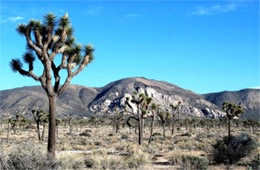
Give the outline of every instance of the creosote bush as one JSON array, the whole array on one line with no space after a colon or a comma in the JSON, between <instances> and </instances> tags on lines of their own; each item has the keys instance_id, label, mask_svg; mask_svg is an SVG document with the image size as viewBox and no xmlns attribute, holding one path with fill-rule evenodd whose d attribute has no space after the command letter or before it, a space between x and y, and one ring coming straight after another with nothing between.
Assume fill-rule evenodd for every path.
<instances>
[{"instance_id":1,"label":"creosote bush","mask_svg":"<svg viewBox=\"0 0 260 170\"><path fill-rule=\"evenodd\" d=\"M218 163L233 164L237 162L242 158L246 156L252 152L256 147L256 142L247 134L243 133L238 136L231 136L230 139L226 135L222 140L218 140L216 144L214 145L213 146L213 152L214 162L218 164Z\"/></svg>"}]
</instances>

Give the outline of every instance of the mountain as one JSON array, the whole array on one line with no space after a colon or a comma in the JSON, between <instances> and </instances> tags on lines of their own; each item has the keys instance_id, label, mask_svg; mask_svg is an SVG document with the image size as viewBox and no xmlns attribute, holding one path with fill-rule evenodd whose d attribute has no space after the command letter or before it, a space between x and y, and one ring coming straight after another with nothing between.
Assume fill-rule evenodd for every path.
<instances>
[{"instance_id":1,"label":"mountain","mask_svg":"<svg viewBox=\"0 0 260 170\"><path fill-rule=\"evenodd\" d=\"M215 93L211 93L203 95L206 100L220 107L221 107L223 102L226 101L227 101L231 102L235 104L240 104L245 110L245 114L241 116L243 117L250 118L258 118L259 120L260 114L260 89L242 89L244 90L234 91L226 91Z\"/></svg>"},{"instance_id":2,"label":"mountain","mask_svg":"<svg viewBox=\"0 0 260 170\"><path fill-rule=\"evenodd\" d=\"M259 105L259 91L252 91L248 88L247 100L244 100L246 95L233 95L237 97L226 97L218 98L219 93L214 93L203 95L199 95L189 90L184 89L164 81L159 81L138 77L134 78L127 78L112 82L101 88L92 88L76 85L71 85L57 98L57 110L58 116L61 116L72 113L79 116L86 116L93 113L95 114L104 113L115 105L121 107L127 97L131 97L135 91L146 92L149 96L153 97L153 102L160 104L161 108L165 110L170 109L169 104L176 104L179 100L181 103L179 114L183 117L188 115L200 117L219 117L225 114L220 107L223 101L231 101L235 98L244 103L248 107L247 111L253 112ZM42 86L32 86L0 91L0 112L2 116L6 116L16 114L17 112L30 115L30 110L36 108L40 108L48 111L48 100L45 93L41 87Z\"/></svg>"},{"instance_id":3,"label":"mountain","mask_svg":"<svg viewBox=\"0 0 260 170\"><path fill-rule=\"evenodd\" d=\"M26 87L18 88L7 90L0 91L0 112L2 116L6 116L14 114L18 112L25 114L30 114L30 110L36 108L40 108L48 112L48 99L44 91L41 86L32 86L30 87ZM88 112L88 105L95 97L98 93L98 89L75 85L71 85L57 99L57 113L61 116L67 114L74 113L78 115L86 115Z\"/></svg>"},{"instance_id":4,"label":"mountain","mask_svg":"<svg viewBox=\"0 0 260 170\"><path fill-rule=\"evenodd\" d=\"M169 104L175 104L179 101L181 102L180 113L183 115L189 115L201 117L207 116L214 117L220 117L224 113L215 105L207 101L201 96L191 91L183 89L175 85L166 82L147 79L137 77L139 78L128 78L119 80L111 83L102 88L99 93L95 98L89 105L90 112L102 112L106 111L109 107L113 107L115 105L119 106L123 104L126 98L127 97L131 98L132 94L136 91L142 92L146 92L149 96L153 97L154 102L161 105L165 109L170 109Z\"/></svg>"}]
</instances>

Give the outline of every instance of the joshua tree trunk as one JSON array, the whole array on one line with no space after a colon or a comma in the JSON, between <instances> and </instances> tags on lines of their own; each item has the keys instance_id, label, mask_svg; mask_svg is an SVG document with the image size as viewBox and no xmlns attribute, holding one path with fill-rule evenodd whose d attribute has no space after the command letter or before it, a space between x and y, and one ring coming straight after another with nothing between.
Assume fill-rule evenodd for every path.
<instances>
[{"instance_id":1,"label":"joshua tree trunk","mask_svg":"<svg viewBox=\"0 0 260 170\"><path fill-rule=\"evenodd\" d=\"M175 129L175 121L173 120L171 132L171 136L173 136Z\"/></svg>"},{"instance_id":2,"label":"joshua tree trunk","mask_svg":"<svg viewBox=\"0 0 260 170\"><path fill-rule=\"evenodd\" d=\"M116 129L116 133L118 133L119 129L119 124L117 122L115 128Z\"/></svg>"},{"instance_id":3,"label":"joshua tree trunk","mask_svg":"<svg viewBox=\"0 0 260 170\"><path fill-rule=\"evenodd\" d=\"M55 115L56 109L56 95L52 95L54 96L48 96L49 100L49 125L48 142L48 151L49 157L55 158L56 141L55 135L56 125L56 119Z\"/></svg>"},{"instance_id":4,"label":"joshua tree trunk","mask_svg":"<svg viewBox=\"0 0 260 170\"><path fill-rule=\"evenodd\" d=\"M231 128L230 130L231 126L230 128L231 121L232 120L228 119L228 139L232 138L231 137Z\"/></svg>"},{"instance_id":5,"label":"joshua tree trunk","mask_svg":"<svg viewBox=\"0 0 260 170\"><path fill-rule=\"evenodd\" d=\"M39 142L41 140L40 131L40 126L38 121L37 124L37 130Z\"/></svg>"},{"instance_id":6,"label":"joshua tree trunk","mask_svg":"<svg viewBox=\"0 0 260 170\"><path fill-rule=\"evenodd\" d=\"M43 124L42 137L42 141L44 141L45 128L45 124Z\"/></svg>"},{"instance_id":7,"label":"joshua tree trunk","mask_svg":"<svg viewBox=\"0 0 260 170\"><path fill-rule=\"evenodd\" d=\"M153 134L154 124L155 116L155 112L153 112L153 115L152 120L150 133L149 144L151 143Z\"/></svg>"},{"instance_id":8,"label":"joshua tree trunk","mask_svg":"<svg viewBox=\"0 0 260 170\"><path fill-rule=\"evenodd\" d=\"M141 116L139 105L138 107L138 134L139 138L138 141L139 145L142 145L142 141L143 135L142 136L143 132L143 127L142 114Z\"/></svg>"},{"instance_id":9,"label":"joshua tree trunk","mask_svg":"<svg viewBox=\"0 0 260 170\"><path fill-rule=\"evenodd\" d=\"M162 122L163 126L163 138L164 140L166 136L165 131L165 122Z\"/></svg>"}]
</instances>

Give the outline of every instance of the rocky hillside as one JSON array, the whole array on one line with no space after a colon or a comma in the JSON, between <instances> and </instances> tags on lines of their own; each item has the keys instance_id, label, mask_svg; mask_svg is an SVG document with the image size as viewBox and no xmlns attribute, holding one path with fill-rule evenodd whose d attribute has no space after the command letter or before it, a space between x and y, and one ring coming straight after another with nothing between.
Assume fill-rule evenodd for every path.
<instances>
[{"instance_id":1,"label":"rocky hillside","mask_svg":"<svg viewBox=\"0 0 260 170\"><path fill-rule=\"evenodd\" d=\"M72 113L79 116L87 115L91 113L95 113L97 114L105 112L116 105L120 107L123 104L126 97L131 97L134 91L146 92L149 96L153 97L153 101L168 110L170 104L175 104L179 101L181 101L180 113L182 117L189 115L201 117L218 117L224 114L219 106L221 105L223 101L234 101L231 97L227 98L225 97L219 98L218 93L215 93L203 95L198 95L191 91L183 89L175 85L166 82L153 80L142 78L126 78L111 83L101 88L91 88L75 85L71 85L64 93L60 95L57 101L57 111L59 116ZM48 101L45 93L40 86L33 86L31 87L25 87L8 90L0 91L0 112L2 116L10 115L19 112L25 114L29 114L31 109L36 108L42 108L48 111ZM256 106L259 106L259 91L252 91L248 89L248 100L244 100L246 95L239 95L233 98L242 98L238 100L246 105L250 109L246 110L252 112L258 111Z\"/></svg>"},{"instance_id":2,"label":"rocky hillside","mask_svg":"<svg viewBox=\"0 0 260 170\"><path fill-rule=\"evenodd\" d=\"M224 101L228 101L233 103L242 105L246 112L247 113L243 115L243 117L252 118L258 118L259 120L260 114L260 89L242 89L244 90L236 91L222 91L224 92L206 94L204 95L205 99L212 103L213 103L220 107Z\"/></svg>"}]
</instances>

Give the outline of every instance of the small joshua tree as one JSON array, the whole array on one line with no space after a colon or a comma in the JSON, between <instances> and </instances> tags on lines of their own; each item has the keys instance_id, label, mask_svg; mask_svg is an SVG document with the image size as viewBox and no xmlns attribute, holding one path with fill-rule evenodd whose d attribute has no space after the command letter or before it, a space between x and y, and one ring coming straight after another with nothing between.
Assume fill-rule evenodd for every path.
<instances>
[{"instance_id":1,"label":"small joshua tree","mask_svg":"<svg viewBox=\"0 0 260 170\"><path fill-rule=\"evenodd\" d=\"M109 117L112 122L113 126L115 127L116 133L118 133L120 128L120 123L121 125L123 120L124 122L124 117L123 113L118 107L114 107L111 111L112 111L111 116Z\"/></svg>"},{"instance_id":2,"label":"small joshua tree","mask_svg":"<svg viewBox=\"0 0 260 170\"><path fill-rule=\"evenodd\" d=\"M44 141L45 128L46 124L48 121L48 116L46 112L42 110L39 110L33 109L32 112L37 128L38 138L40 141ZM40 127L41 123L43 127L42 134L42 136L40 132Z\"/></svg>"},{"instance_id":3,"label":"small joshua tree","mask_svg":"<svg viewBox=\"0 0 260 170\"><path fill-rule=\"evenodd\" d=\"M22 62L18 59L13 59L10 63L11 69L15 72L19 72L23 76L30 77L39 82L45 91L49 101L49 122L48 145L48 152L49 157L55 158L56 140L55 134L56 126L56 99L68 86L73 78L87 66L93 59L93 47L90 45L85 46L83 51L81 45L75 43L75 39L73 36L73 31L69 19L68 14L66 14L57 21L56 18L52 13L45 15L43 22L32 20L27 24L22 24L17 27L18 33L25 37L28 51L23 55L23 59L26 64L28 64L28 70L23 69ZM34 63L36 56L43 66L43 70L42 75L39 76L34 73ZM64 69L68 73L63 86L60 81L61 80L60 71ZM61 56L60 62L59 64L55 63L56 56Z\"/></svg>"},{"instance_id":4,"label":"small joshua tree","mask_svg":"<svg viewBox=\"0 0 260 170\"><path fill-rule=\"evenodd\" d=\"M168 112L164 111L160 111L158 114L158 117L162 125L163 131L163 138L164 140L166 136L166 132L165 134L166 131L165 128L166 122L170 120L171 116L172 115Z\"/></svg>"},{"instance_id":5,"label":"small joshua tree","mask_svg":"<svg viewBox=\"0 0 260 170\"><path fill-rule=\"evenodd\" d=\"M176 105L172 104L170 104L170 107L172 111L172 123L171 136L173 136L175 128L175 125L177 121L176 119L176 115L177 113L177 117L179 121L179 110L181 103L179 100L178 103Z\"/></svg>"},{"instance_id":6,"label":"small joshua tree","mask_svg":"<svg viewBox=\"0 0 260 170\"><path fill-rule=\"evenodd\" d=\"M226 116L228 121L228 139L230 139L231 135L231 123L232 119L237 118L239 118L244 112L243 108L239 105L238 105L231 103L227 102L223 102L222 107L222 109L226 112Z\"/></svg>"},{"instance_id":7,"label":"small joshua tree","mask_svg":"<svg viewBox=\"0 0 260 170\"><path fill-rule=\"evenodd\" d=\"M143 132L144 122L145 116L147 116L148 109L150 104L151 104L152 100L152 98L148 96L149 95L143 93L139 94L138 93L134 93L131 100L127 97L125 103L125 112L129 113L132 116L130 117L138 121L138 141L139 145L142 145L143 137ZM135 111L133 106L130 104L134 104L135 105L137 110Z\"/></svg>"}]
</instances>

